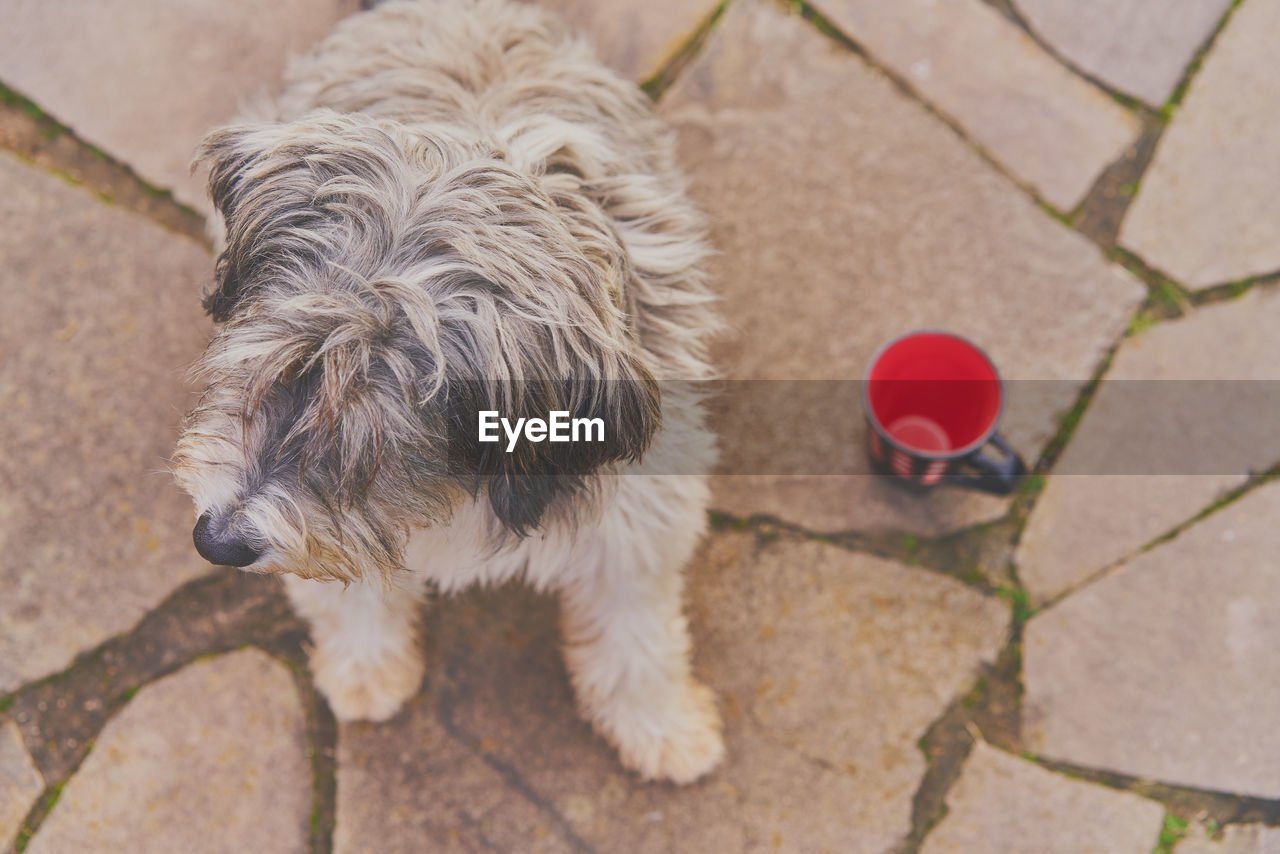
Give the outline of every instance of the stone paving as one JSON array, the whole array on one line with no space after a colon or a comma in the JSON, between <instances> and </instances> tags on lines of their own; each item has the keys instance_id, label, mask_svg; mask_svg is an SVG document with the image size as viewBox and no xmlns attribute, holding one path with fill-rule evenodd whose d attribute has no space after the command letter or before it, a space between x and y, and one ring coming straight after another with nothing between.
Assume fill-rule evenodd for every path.
<instances>
[{"instance_id":1,"label":"stone paving","mask_svg":"<svg viewBox=\"0 0 1280 854\"><path fill-rule=\"evenodd\" d=\"M1247 391L1280 377L1280 208L1275 191L1280 91L1268 48L1280 22L1280 0L1162 4L1149 0L912 0L876 2L545 0L593 38L607 63L646 86L678 133L692 192L711 217L716 280L731 327L715 354L729 380L858 380L878 343L911 327L947 326L982 342L1010 381L1004 431L1035 469L1017 495L1003 499L945 488L917 496L868 475L858 412L839 436L780 415L773 431L737 435L733 400L717 415L726 446L709 535L688 571L696 672L718 691L726 728L726 764L690 788L640 783L577 715L558 651L555 603L520 588L473 592L427 611L427 676L422 692L388 723L337 726L306 672L307 637L273 580L208 568L190 548L190 508L164 471L189 390L182 375L210 332L196 299L212 268L198 225L207 202L185 166L200 135L277 85L287 52L305 49L359 5L355 0L11 2L0 44L0 437L0 844L16 851L469 851L1263 854L1280 850L1280 624L1269 613L1280 601L1280 445L1262 416L1223 431L1219 420L1138 413L1134 388L1192 379ZM774 453L780 436L797 474L740 474L747 461ZM1173 462L1208 444L1220 449L1209 471ZM1267 414L1265 402L1242 398L1221 410ZM1160 470L1125 470L1135 456L1163 462Z\"/></svg>"}]
</instances>

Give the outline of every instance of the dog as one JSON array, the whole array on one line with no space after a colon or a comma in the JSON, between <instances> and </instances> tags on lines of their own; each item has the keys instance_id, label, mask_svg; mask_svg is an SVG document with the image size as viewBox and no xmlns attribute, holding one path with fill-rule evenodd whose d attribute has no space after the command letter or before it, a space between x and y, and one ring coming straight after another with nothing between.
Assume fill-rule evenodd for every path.
<instances>
[{"instance_id":1,"label":"dog","mask_svg":"<svg viewBox=\"0 0 1280 854\"><path fill-rule=\"evenodd\" d=\"M205 390L186 419L173 459L174 476L196 505L196 549L212 563L283 576L288 598L311 628L313 680L340 721L389 719L417 692L425 672L417 625L423 596L519 579L559 597L564 658L582 714L642 778L690 783L715 767L725 752L715 697L691 672L689 631L682 610L682 570L705 531L715 440L704 425L702 382L714 377L707 346L720 325L704 267L709 254L704 218L687 197L670 132L641 91L597 62L588 45L548 12L508 0L391 0L347 19L309 55L290 64L283 92L248 119L209 134L198 152L223 229L213 283L203 302L216 323L213 338L194 370ZM476 418L571 416L604 426L597 441L481 441Z\"/></svg>"}]
</instances>

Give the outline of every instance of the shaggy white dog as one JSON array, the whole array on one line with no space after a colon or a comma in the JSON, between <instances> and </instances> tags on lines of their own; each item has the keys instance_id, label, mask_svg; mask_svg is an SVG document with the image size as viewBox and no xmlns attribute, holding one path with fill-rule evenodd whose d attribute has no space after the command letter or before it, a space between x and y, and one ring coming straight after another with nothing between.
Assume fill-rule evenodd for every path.
<instances>
[{"instance_id":1,"label":"shaggy white dog","mask_svg":"<svg viewBox=\"0 0 1280 854\"><path fill-rule=\"evenodd\" d=\"M714 767L724 752L713 694L691 676L681 574L705 527L708 471L715 454L695 385L711 376L705 345L716 324L701 265L707 253L702 220L685 195L669 134L638 89L597 63L587 46L542 10L504 0L402 0L347 19L312 55L293 64L284 90L262 118L212 133L201 149L226 234L206 306L220 326L197 370L209 384L175 451L175 473L197 506L197 549L213 562L285 574L290 599L312 627L314 679L340 719L386 719L419 689L424 664L415 622L425 587L447 592L517 578L560 596L566 662L584 714L642 776L688 783ZM603 441L483 443L477 433L478 414L544 419L556 411L603 422Z\"/></svg>"}]
</instances>

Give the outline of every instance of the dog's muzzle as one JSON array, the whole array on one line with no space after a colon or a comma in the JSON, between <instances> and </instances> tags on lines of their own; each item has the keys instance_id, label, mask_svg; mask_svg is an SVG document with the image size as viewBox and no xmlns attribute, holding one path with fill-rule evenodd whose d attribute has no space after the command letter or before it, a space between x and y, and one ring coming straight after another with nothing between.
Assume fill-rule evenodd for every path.
<instances>
[{"instance_id":1,"label":"dog's muzzle","mask_svg":"<svg viewBox=\"0 0 1280 854\"><path fill-rule=\"evenodd\" d=\"M253 547L222 518L216 518L207 513L200 517L195 526L193 536L195 546L200 555L213 564L237 567L246 567L252 564L261 556L261 552Z\"/></svg>"}]
</instances>

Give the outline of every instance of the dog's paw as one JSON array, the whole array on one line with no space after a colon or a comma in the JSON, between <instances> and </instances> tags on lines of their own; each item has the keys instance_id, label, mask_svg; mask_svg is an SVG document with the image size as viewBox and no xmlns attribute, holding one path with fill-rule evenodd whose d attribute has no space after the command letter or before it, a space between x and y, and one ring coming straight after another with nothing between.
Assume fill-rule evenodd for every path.
<instances>
[{"instance_id":1,"label":"dog's paw","mask_svg":"<svg viewBox=\"0 0 1280 854\"><path fill-rule=\"evenodd\" d=\"M716 706L714 693L706 686L691 679L673 711L665 716L664 730L655 737L639 732L617 731L615 739L623 764L650 780L667 780L679 784L691 783L713 770L724 758L721 719Z\"/></svg>"},{"instance_id":2,"label":"dog's paw","mask_svg":"<svg viewBox=\"0 0 1280 854\"><path fill-rule=\"evenodd\" d=\"M311 668L315 685L325 697L336 718L341 722L360 721L384 721L390 718L418 691L425 669L422 657L417 649L409 648L372 657L352 657L350 653L321 646L312 652Z\"/></svg>"}]
</instances>

